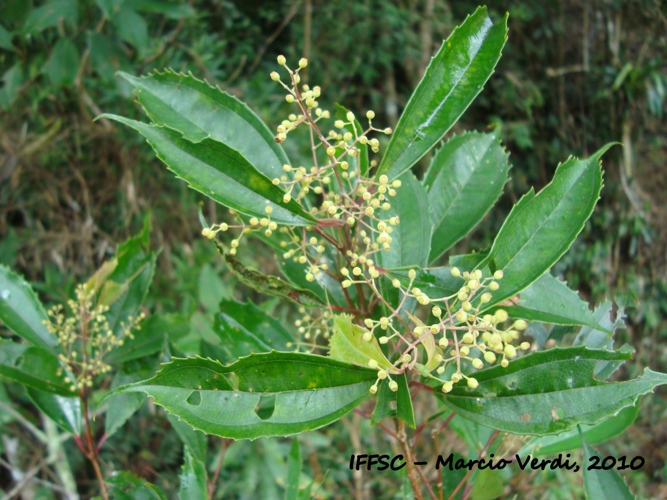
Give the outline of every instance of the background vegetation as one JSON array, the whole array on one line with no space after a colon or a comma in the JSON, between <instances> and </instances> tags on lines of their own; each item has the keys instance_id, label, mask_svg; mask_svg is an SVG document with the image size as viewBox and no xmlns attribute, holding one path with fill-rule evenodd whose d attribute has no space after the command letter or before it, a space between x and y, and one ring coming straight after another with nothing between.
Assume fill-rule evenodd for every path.
<instances>
[{"instance_id":1,"label":"background vegetation","mask_svg":"<svg viewBox=\"0 0 667 500\"><path fill-rule=\"evenodd\" d=\"M378 109L378 122L392 126L442 39L476 6L463 0L259 1L192 0L186 3L145 0L49 1L6 0L0 3L0 151L0 260L33 281L45 303L61 302L113 252L118 243L141 228L146 213L151 213L153 248L161 248L147 311L178 313L180 346L214 336L214 313L221 298L250 299L279 316L275 303L234 282L211 243L202 240L196 214L200 197L170 175L138 136L105 120L91 121L103 111L138 116L126 84L114 75L118 69L135 75L166 67L192 72L248 102L272 127L285 117L284 101L268 77L280 52L290 59L309 58L307 79L323 87L323 106L331 109L336 101L353 110ZM492 17L509 11L510 38L494 76L457 127L482 130L498 125L515 167L501 203L461 248L485 248L512 206L531 184L540 189L570 152L585 157L609 140L624 143L604 156L605 188L592 219L555 271L594 304L619 295L628 303L626 340L636 347L635 363L663 371L667 369L667 130L664 119L667 82L667 7L660 0L519 0L489 2ZM301 436L305 472L321 484L320 497L388 498L400 482L389 473L352 474L345 459L356 449L392 453L389 442L356 413L321 432ZM101 451L108 469L129 470L168 491L177 491L182 455L180 441L161 409L146 404ZM212 439L208 442L211 471L221 464L215 498L281 496L290 441L273 439L234 443ZM627 477L634 491L646 498L667 498L667 430L659 423L667 417L667 393L645 398L634 428L601 447L611 455L644 455L647 466ZM42 446L31 436L30 425L42 426L17 385L0 384L0 410L0 426L0 488L10 491L18 473L38 465ZM540 492L566 483L569 492L581 491L581 478L571 473L539 473L529 479L514 471L507 484L521 497L540 497ZM73 444L68 457L83 496L95 490L94 475ZM270 254L259 248L243 259L267 269ZM628 363L618 376L633 379L639 369ZM214 205L205 203L208 220L220 220ZM49 488L35 481L30 487L49 498ZM49 482L48 466L34 476ZM466 453L463 442L450 445ZM288 151L293 158L305 152Z\"/></svg>"}]
</instances>

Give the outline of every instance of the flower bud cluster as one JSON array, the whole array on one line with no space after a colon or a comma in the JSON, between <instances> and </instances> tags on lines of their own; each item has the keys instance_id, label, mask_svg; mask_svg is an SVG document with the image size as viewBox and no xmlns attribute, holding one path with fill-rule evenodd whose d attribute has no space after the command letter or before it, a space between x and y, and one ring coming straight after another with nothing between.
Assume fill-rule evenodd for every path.
<instances>
[{"instance_id":1,"label":"flower bud cluster","mask_svg":"<svg viewBox=\"0 0 667 500\"><path fill-rule=\"evenodd\" d=\"M492 293L500 288L503 272L498 270L492 276L484 277L482 271L462 272L454 266L450 271L452 276L463 279L464 283L456 293L445 297L431 297L414 284L418 273L413 269L408 272L409 282L405 288L399 278L393 278L392 285L403 293L403 301L390 317L383 317L378 320L365 319L364 323L368 330L361 338L366 341L372 341L377 329L388 331L390 335L382 334L377 340L384 345L397 336L405 345L403 354L394 365L394 369L402 371L414 368L420 351L416 348L430 337L436 348L428 355L430 371L435 371L439 377L444 375L450 363L455 368L441 386L444 393L450 392L458 381L465 380L469 388L478 388L478 380L464 372L469 365L478 371L488 365L499 364L506 368L511 360L517 356L517 350L530 350L530 342L517 343L521 331L526 329L528 325L524 320L511 321L506 310L498 308L492 314L479 312L493 299ZM433 321L426 325L411 314L414 326L408 336L402 335L395 327L394 320L398 318L402 308L408 298L416 300L420 305L429 307Z\"/></svg>"},{"instance_id":2,"label":"flower bud cluster","mask_svg":"<svg viewBox=\"0 0 667 500\"><path fill-rule=\"evenodd\" d=\"M295 347L295 351L300 351L302 347L306 347L305 352L311 352L316 348L321 347L316 342L321 335L324 339L329 339L332 333L333 327L333 315L331 311L314 308L309 314L304 307L300 307L298 311L301 316L294 323L299 334L299 341L293 344L289 343L286 347Z\"/></svg>"},{"instance_id":3,"label":"flower bud cluster","mask_svg":"<svg viewBox=\"0 0 667 500\"><path fill-rule=\"evenodd\" d=\"M140 330L139 324L144 318L143 312L135 318L129 316L127 324L121 322L122 333L116 336L111 329L106 314L110 308L105 305L93 305L93 294L82 284L76 288L76 300L69 300L67 304L71 315L66 316L62 305L56 305L48 311L49 320L44 321L47 330L56 336L62 352L58 356L60 360L67 368L67 373L64 379L72 391L79 391L93 386L93 377L110 372L111 368L103 359L106 354L116 347L124 345L124 338L133 338L132 330ZM57 373L62 376L63 372L62 367Z\"/></svg>"}]
</instances>

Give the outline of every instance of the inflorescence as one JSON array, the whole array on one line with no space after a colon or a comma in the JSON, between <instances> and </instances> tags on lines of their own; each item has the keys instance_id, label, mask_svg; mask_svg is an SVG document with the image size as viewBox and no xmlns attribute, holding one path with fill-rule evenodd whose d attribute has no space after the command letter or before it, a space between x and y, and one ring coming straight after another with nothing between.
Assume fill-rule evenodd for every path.
<instances>
[{"instance_id":1,"label":"inflorescence","mask_svg":"<svg viewBox=\"0 0 667 500\"><path fill-rule=\"evenodd\" d=\"M47 312L51 320L44 321L47 330L56 336L62 352L59 356L60 361L67 365L69 371L64 378L65 383L70 384L70 390L77 391L92 387L95 375L108 373L112 367L104 361L104 356L114 348L123 345L125 338L133 338L132 330L138 330L145 314L141 313L135 318L129 317L127 323L121 322L121 334L114 335L106 315L109 309L107 305L93 305L94 294L82 284L76 288L76 300L69 300L67 304L70 314L66 315L62 305L56 305ZM59 369L59 375L63 376L63 370Z\"/></svg>"},{"instance_id":2,"label":"inflorescence","mask_svg":"<svg viewBox=\"0 0 667 500\"><path fill-rule=\"evenodd\" d=\"M364 131L353 113L345 110L325 135L321 126L331 119L331 113L318 106L322 88L301 84L300 72L309 62L303 57L295 70L288 67L284 56L278 56L278 63L288 74L287 82L275 71L269 76L286 90L285 100L299 108L277 127L275 141L282 144L297 127L307 127L311 138L312 164L307 167L282 165L283 174L271 181L284 189L283 201L288 204L293 198L307 206L318 222L308 227L282 226L271 220L272 207L266 206L266 217L248 219L232 211L239 224L222 223L203 229L202 234L212 239L220 232L237 229L239 236L231 240L230 255L236 255L242 235L261 232L265 237L278 237L283 257L303 265L306 281L313 282L326 274L340 283L349 305L348 310L367 328L362 341L378 341L402 352L390 370L378 369L378 379L369 391L375 394L379 381L388 379L389 389L396 391L399 385L390 376L414 369L424 370L425 364L418 364L419 354L418 346L430 338L437 339L436 353L429 353L428 372L448 376L441 389L446 393L452 390L455 383L465 379L469 388L479 387L476 379L464 373L471 366L476 370L498 363L505 368L517 354L516 344L527 323L523 320L510 321L505 309L497 309L491 315L480 312L492 301L492 293L499 289L503 274L500 270L485 278L481 270L466 272L451 267L452 276L463 279L461 288L450 296L432 297L415 285L417 271L410 269L408 279L390 278L387 271L377 265L377 252L391 250L393 230L402 221L388 212L402 182L382 175L376 179L363 169L362 147L378 154L381 142L370 134L392 134L392 129L373 127L374 111L366 112L367 127ZM306 314L305 309L300 310L301 318L295 322L299 333L306 341L296 344L314 346L318 336L330 337L332 310L342 309L330 306L322 312ZM409 300L429 308L431 321L428 326L409 313L410 323L405 318L404 309ZM384 275L402 296L399 305L394 309L381 293L378 280ZM382 303L391 314L372 320L374 308ZM361 304L354 304L347 290L354 285ZM531 348L529 342L521 342L517 348L524 350ZM364 287L370 287L371 298L364 300ZM375 159L368 164L369 171L378 165ZM369 360L370 368L378 368L376 360Z\"/></svg>"}]
</instances>

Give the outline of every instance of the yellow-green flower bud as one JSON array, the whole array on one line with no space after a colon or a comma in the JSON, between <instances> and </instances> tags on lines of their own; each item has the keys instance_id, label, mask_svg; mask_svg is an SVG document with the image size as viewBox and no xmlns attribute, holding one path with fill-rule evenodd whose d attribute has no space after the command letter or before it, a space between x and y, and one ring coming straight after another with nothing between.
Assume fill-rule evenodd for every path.
<instances>
[{"instance_id":1,"label":"yellow-green flower bud","mask_svg":"<svg viewBox=\"0 0 667 500\"><path fill-rule=\"evenodd\" d=\"M484 352L484 358L487 363L492 364L496 362L496 356L493 352L489 351L485 351L487 352Z\"/></svg>"},{"instance_id":2,"label":"yellow-green flower bud","mask_svg":"<svg viewBox=\"0 0 667 500\"><path fill-rule=\"evenodd\" d=\"M284 66L286 63L286 59L283 55L279 55L278 57L277 55L277 61L279 65Z\"/></svg>"},{"instance_id":3,"label":"yellow-green flower bud","mask_svg":"<svg viewBox=\"0 0 667 500\"><path fill-rule=\"evenodd\" d=\"M483 367L483 362L481 359L477 358L472 361L472 363L473 367L477 369L482 369Z\"/></svg>"},{"instance_id":4,"label":"yellow-green flower bud","mask_svg":"<svg viewBox=\"0 0 667 500\"><path fill-rule=\"evenodd\" d=\"M368 366L372 369L378 369L379 367L378 362L374 359L369 359L368 364Z\"/></svg>"},{"instance_id":5,"label":"yellow-green flower bud","mask_svg":"<svg viewBox=\"0 0 667 500\"><path fill-rule=\"evenodd\" d=\"M393 392L396 392L398 389L398 385L396 381L392 380L391 380L388 385L389 389Z\"/></svg>"},{"instance_id":6,"label":"yellow-green flower bud","mask_svg":"<svg viewBox=\"0 0 667 500\"><path fill-rule=\"evenodd\" d=\"M280 75L276 72L274 71L270 73L270 76L273 81L279 81L280 79Z\"/></svg>"},{"instance_id":7,"label":"yellow-green flower bud","mask_svg":"<svg viewBox=\"0 0 667 500\"><path fill-rule=\"evenodd\" d=\"M469 379L468 377L467 384L468 386L473 389L476 389L479 385L478 381L474 378L470 377Z\"/></svg>"},{"instance_id":8,"label":"yellow-green flower bud","mask_svg":"<svg viewBox=\"0 0 667 500\"><path fill-rule=\"evenodd\" d=\"M445 382L442 387L442 391L445 393L447 393L451 392L453 388L453 384L450 382Z\"/></svg>"},{"instance_id":9,"label":"yellow-green flower bud","mask_svg":"<svg viewBox=\"0 0 667 500\"><path fill-rule=\"evenodd\" d=\"M451 275L454 277L460 277L461 275L461 271L456 267L452 267L450 270Z\"/></svg>"}]
</instances>

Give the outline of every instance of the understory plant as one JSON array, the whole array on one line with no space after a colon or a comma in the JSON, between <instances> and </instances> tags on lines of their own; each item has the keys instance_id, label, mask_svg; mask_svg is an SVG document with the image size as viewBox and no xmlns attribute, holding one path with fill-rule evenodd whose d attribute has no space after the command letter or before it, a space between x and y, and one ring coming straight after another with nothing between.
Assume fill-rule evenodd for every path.
<instances>
[{"instance_id":1,"label":"understory plant","mask_svg":"<svg viewBox=\"0 0 667 500\"><path fill-rule=\"evenodd\" d=\"M255 305L224 300L215 321L222 340L217 346L203 342L196 356L180 356L167 332L175 326L163 317L143 319L138 310L152 278L156 255L147 249L147 231L120 247L117 257L80 288L68 311L55 307L48 316L27 283L4 268L0 312L4 324L33 345L3 340L0 374L26 385L37 407L72 434L95 467L104 497L108 496L96 456L107 435L125 422L147 395L173 415L187 445L181 497L207 498L213 490L192 430L235 440L289 436L327 426L354 410L387 433L401 449L404 476L415 498L494 498L504 492L502 470L517 457L553 455L584 447L586 458L596 453L588 446L620 433L636 418L638 397L667 382L667 376L647 369L637 379L613 382L609 379L632 354L629 346L614 347L614 331L623 327L623 308L605 302L594 310L550 270L571 245L593 211L602 189L601 157L612 145L606 145L586 159L570 158L558 165L552 181L537 194L531 189L517 202L488 249L453 256L450 250L476 227L502 194L511 165L495 131L462 133L441 142L492 75L507 39L507 18L494 23L481 7L454 31L431 61L394 130L378 124L374 111L353 112L341 106L324 110L318 101L325 89L301 81L306 58L293 64L280 55L271 77L291 108L272 130L241 101L193 76L167 70L141 77L123 74L151 123L105 114L142 134L168 168L196 190L231 210L228 219L208 221L201 215L202 235L216 245L232 273L244 284L292 305L290 324L283 323ZM455 416L460 422L457 432L469 446L471 458L507 462L496 470L470 469L449 487L434 470L435 457L446 448ZM590 498L632 497L616 468L590 470L582 466L586 491ZM301 456L297 440L290 453L287 498L314 495L313 482L300 482ZM259 241L275 251L275 273L247 266L243 259ZM106 434L94 437L89 396L96 386L106 412ZM309 139L307 163L292 163L283 148L284 142ZM122 363L158 353L153 373L128 372ZM419 448L425 427L431 426L432 447ZM29 356L41 359L39 376L26 364ZM425 157L430 161L421 179L413 171ZM101 388L106 373L115 368L114 383Z\"/></svg>"}]
</instances>

